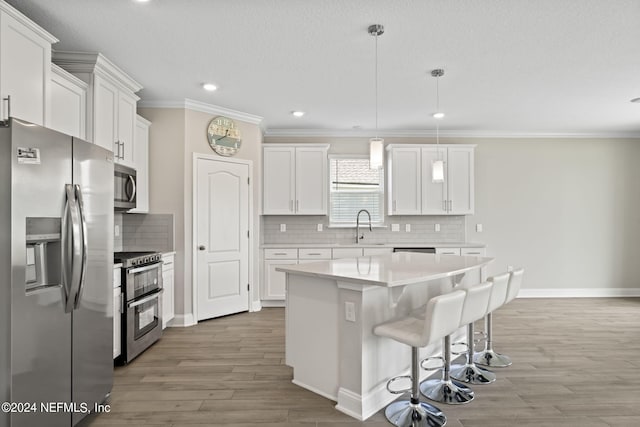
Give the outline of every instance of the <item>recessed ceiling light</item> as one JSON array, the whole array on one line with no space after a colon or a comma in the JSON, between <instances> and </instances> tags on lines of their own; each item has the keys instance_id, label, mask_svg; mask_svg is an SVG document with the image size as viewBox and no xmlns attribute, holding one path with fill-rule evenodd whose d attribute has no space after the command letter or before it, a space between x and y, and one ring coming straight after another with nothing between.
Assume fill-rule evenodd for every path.
<instances>
[{"instance_id":1,"label":"recessed ceiling light","mask_svg":"<svg viewBox=\"0 0 640 427\"><path fill-rule=\"evenodd\" d=\"M630 101L633 103L640 103L640 97L636 98L635 98Z\"/></svg>"},{"instance_id":2,"label":"recessed ceiling light","mask_svg":"<svg viewBox=\"0 0 640 427\"><path fill-rule=\"evenodd\" d=\"M442 119L445 115L445 114L441 112L437 112L437 113L432 114L432 117L438 119Z\"/></svg>"},{"instance_id":3,"label":"recessed ceiling light","mask_svg":"<svg viewBox=\"0 0 640 427\"><path fill-rule=\"evenodd\" d=\"M142 3L147 2L151 0L136 0L134 1Z\"/></svg>"},{"instance_id":4,"label":"recessed ceiling light","mask_svg":"<svg viewBox=\"0 0 640 427\"><path fill-rule=\"evenodd\" d=\"M301 117L305 115L305 112L301 111L292 111L292 115L296 117Z\"/></svg>"},{"instance_id":5,"label":"recessed ceiling light","mask_svg":"<svg viewBox=\"0 0 640 427\"><path fill-rule=\"evenodd\" d=\"M203 88L208 91L213 91L217 90L217 86L213 84L209 83L205 83L204 85L203 83Z\"/></svg>"}]
</instances>

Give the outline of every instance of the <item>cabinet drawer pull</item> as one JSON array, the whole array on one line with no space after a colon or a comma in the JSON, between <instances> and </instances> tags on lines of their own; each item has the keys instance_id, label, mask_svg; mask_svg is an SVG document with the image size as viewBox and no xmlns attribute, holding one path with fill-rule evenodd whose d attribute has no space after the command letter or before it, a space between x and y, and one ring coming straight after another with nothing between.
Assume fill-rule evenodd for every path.
<instances>
[{"instance_id":1,"label":"cabinet drawer pull","mask_svg":"<svg viewBox=\"0 0 640 427\"><path fill-rule=\"evenodd\" d=\"M320 253L309 253L306 255L313 256L319 256L322 254Z\"/></svg>"},{"instance_id":2,"label":"cabinet drawer pull","mask_svg":"<svg viewBox=\"0 0 640 427\"><path fill-rule=\"evenodd\" d=\"M288 254L286 253L275 253L273 255L281 256L286 255Z\"/></svg>"},{"instance_id":3,"label":"cabinet drawer pull","mask_svg":"<svg viewBox=\"0 0 640 427\"><path fill-rule=\"evenodd\" d=\"M480 255L480 252L468 252L465 254L472 255Z\"/></svg>"}]
</instances>

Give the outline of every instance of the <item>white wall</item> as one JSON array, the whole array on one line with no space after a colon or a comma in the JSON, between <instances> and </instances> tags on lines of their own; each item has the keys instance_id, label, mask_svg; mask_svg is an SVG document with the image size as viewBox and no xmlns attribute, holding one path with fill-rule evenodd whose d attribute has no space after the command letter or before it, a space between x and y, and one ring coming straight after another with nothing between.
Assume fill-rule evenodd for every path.
<instances>
[{"instance_id":1,"label":"white wall","mask_svg":"<svg viewBox=\"0 0 640 427\"><path fill-rule=\"evenodd\" d=\"M476 144L476 213L467 217L467 241L486 243L489 255L496 259L489 269L490 275L507 269L507 265L526 267L526 277L523 286L525 295L622 295L640 292L640 255L636 248L640 242L640 171L636 164L640 158L640 140L572 139L509 139L441 138L441 143L457 143ZM362 153L367 151L367 138L265 138L265 142L328 142L332 144L331 152ZM385 138L385 143L434 143L431 138ZM483 223L483 233L475 233L476 223Z\"/></svg>"},{"instance_id":2,"label":"white wall","mask_svg":"<svg viewBox=\"0 0 640 427\"><path fill-rule=\"evenodd\" d=\"M150 186L150 213L173 213L175 226L175 287L176 319L178 324L192 322L192 256L193 252L192 229L193 153L215 154L209 146L206 131L209 121L216 115L185 109L141 108L139 114L151 121L149 174ZM242 135L242 147L235 157L253 161L254 236L253 241L254 254L253 301L259 301L258 252L260 230L259 211L261 200L261 153L262 133L257 125L236 120Z\"/></svg>"}]
</instances>

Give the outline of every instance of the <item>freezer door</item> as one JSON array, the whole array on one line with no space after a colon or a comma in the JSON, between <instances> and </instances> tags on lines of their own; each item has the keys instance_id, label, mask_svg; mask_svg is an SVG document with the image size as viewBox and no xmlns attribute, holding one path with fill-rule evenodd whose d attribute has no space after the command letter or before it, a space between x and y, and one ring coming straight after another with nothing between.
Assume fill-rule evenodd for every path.
<instances>
[{"instance_id":1,"label":"freezer door","mask_svg":"<svg viewBox=\"0 0 640 427\"><path fill-rule=\"evenodd\" d=\"M11 260L11 402L36 402L37 412L11 414L11 426L70 426L72 413L62 410L46 413L40 409L40 402L71 402L71 314L65 312L65 293L62 283L62 257L64 236L61 230L65 209L65 185L72 180L71 137L28 123L12 119L9 141L3 141L11 146L12 189Z\"/></svg>"},{"instance_id":2,"label":"freezer door","mask_svg":"<svg viewBox=\"0 0 640 427\"><path fill-rule=\"evenodd\" d=\"M113 196L113 154L99 146L73 138L73 180L80 207L80 215L86 231L84 281L81 286L73 290L74 306L72 326L73 330L72 361L72 379L73 401L79 406L86 406L91 409L95 403L102 403L110 392L113 384L113 360L112 356L113 340ZM76 411L73 415L73 425L77 424L86 414Z\"/></svg>"}]
</instances>

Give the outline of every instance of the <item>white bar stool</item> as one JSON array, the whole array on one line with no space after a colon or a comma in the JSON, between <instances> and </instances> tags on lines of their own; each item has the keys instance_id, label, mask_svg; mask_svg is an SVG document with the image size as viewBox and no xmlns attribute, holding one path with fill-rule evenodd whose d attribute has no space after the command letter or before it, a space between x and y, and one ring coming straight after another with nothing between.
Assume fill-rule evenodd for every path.
<instances>
[{"instance_id":1,"label":"white bar stool","mask_svg":"<svg viewBox=\"0 0 640 427\"><path fill-rule=\"evenodd\" d=\"M398 427L436 427L443 426L446 422L446 418L440 409L428 403L420 401L419 386L419 365L418 350L455 331L458 327L466 294L461 289L429 299L423 317L410 316L378 325L373 330L374 334L383 337L387 337L410 346L412 351L411 368L411 375L395 377L387 381L387 388L391 393L398 394L410 391L410 399L404 399L393 402L386 407L385 414L388 421ZM410 378L412 382L411 388L400 390L392 390L390 386L395 381L402 378Z\"/></svg>"},{"instance_id":2,"label":"white bar stool","mask_svg":"<svg viewBox=\"0 0 640 427\"><path fill-rule=\"evenodd\" d=\"M482 318L488 314L489 303L493 286L493 282L484 282L480 284L466 287L467 295L463 309L461 325L467 325L467 340L466 363L452 365L450 371L451 377L461 382L472 384L487 384L496 381L496 375L492 372L486 369L476 366L473 360L474 352L474 322Z\"/></svg>"},{"instance_id":3,"label":"white bar stool","mask_svg":"<svg viewBox=\"0 0 640 427\"><path fill-rule=\"evenodd\" d=\"M513 300L519 292L521 286L524 269L519 269L509 273L503 273L488 280L494 282L494 290L492 293L489 311L485 318L485 329L486 339L485 350L474 355L474 362L479 365L490 367L506 367L511 365L512 363L509 357L498 353L493 350L492 327L492 312L501 306Z\"/></svg>"}]
</instances>

